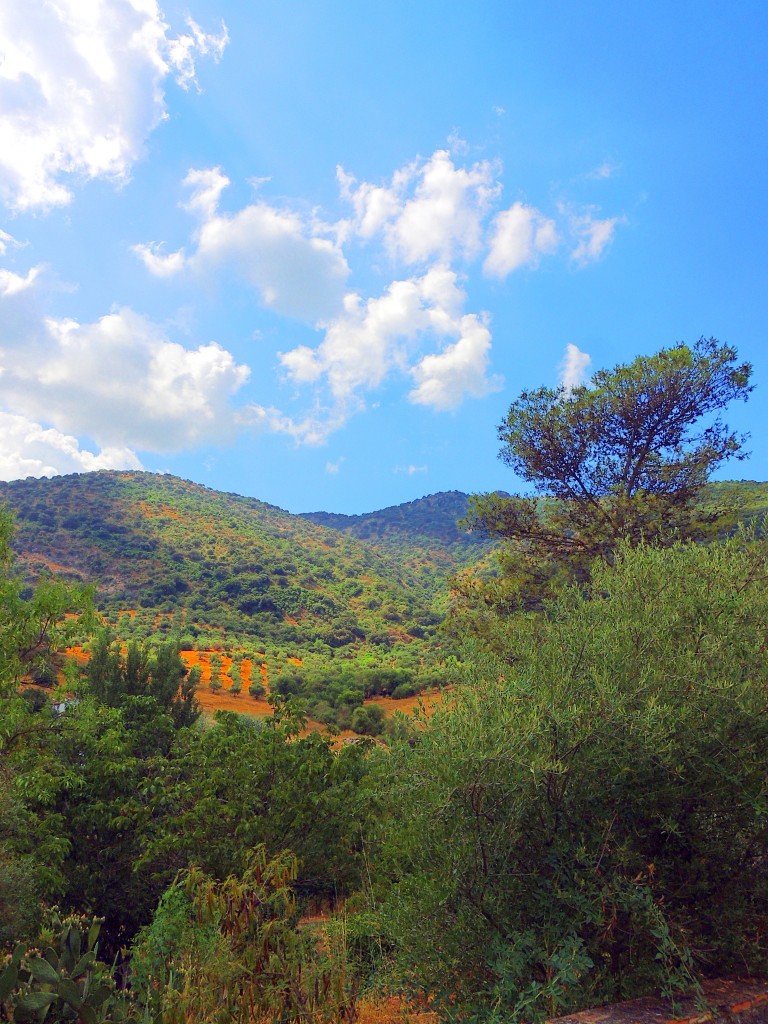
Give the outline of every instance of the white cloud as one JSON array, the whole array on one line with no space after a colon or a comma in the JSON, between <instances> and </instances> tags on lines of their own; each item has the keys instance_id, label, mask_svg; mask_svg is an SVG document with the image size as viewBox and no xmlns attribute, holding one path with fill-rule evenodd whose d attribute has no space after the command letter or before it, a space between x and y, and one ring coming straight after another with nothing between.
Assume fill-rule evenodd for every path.
<instances>
[{"instance_id":1,"label":"white cloud","mask_svg":"<svg viewBox=\"0 0 768 1024\"><path fill-rule=\"evenodd\" d=\"M398 474L403 473L412 476L418 473L424 473L428 472L428 466L424 465L419 466L412 464L405 466L396 466L393 471Z\"/></svg>"},{"instance_id":2,"label":"white cloud","mask_svg":"<svg viewBox=\"0 0 768 1024\"><path fill-rule=\"evenodd\" d=\"M329 324L322 342L317 348L302 346L280 355L280 361L296 384L309 383L325 378L334 400L344 402L360 391L376 389L393 369L408 370L410 350L427 334L441 339L461 332L459 315L465 296L457 284L455 273L445 267L435 267L422 276L393 282L382 296L364 301L356 293L346 296L344 314Z\"/></svg>"},{"instance_id":3,"label":"white cloud","mask_svg":"<svg viewBox=\"0 0 768 1024\"><path fill-rule=\"evenodd\" d=\"M570 395L573 390L585 382L588 368L591 362L591 357L586 353L582 351L573 343L568 343L560 368L560 384L566 395Z\"/></svg>"},{"instance_id":4,"label":"white cloud","mask_svg":"<svg viewBox=\"0 0 768 1024\"><path fill-rule=\"evenodd\" d=\"M23 210L66 204L71 200L70 177L88 179L105 176L121 182L141 155L146 137L167 116L163 87L171 74L185 89L195 82L195 58L204 54L219 58L228 40L224 25L218 35L206 34L190 19L187 33L174 37L155 0L59 0L55 3L28 0L0 5L0 200L12 209Z\"/></svg>"},{"instance_id":5,"label":"white cloud","mask_svg":"<svg viewBox=\"0 0 768 1024\"><path fill-rule=\"evenodd\" d=\"M450 262L460 257L474 258L481 249L483 220L500 193L500 186L495 180L499 167L488 161L477 162L468 167L456 167L448 150L438 150L426 161L418 160L394 173L389 186L379 186L366 182L359 183L340 167L337 172L343 196L352 203L355 214L352 228L361 238L371 238L381 232L391 256L411 265L433 261Z\"/></svg>"},{"instance_id":6,"label":"white cloud","mask_svg":"<svg viewBox=\"0 0 768 1024\"><path fill-rule=\"evenodd\" d=\"M491 344L491 334L486 324L476 315L468 314L461 318L461 337L441 352L424 356L410 372L418 385L408 394L411 401L441 411L457 408L467 396L480 398L501 387L501 378L487 376Z\"/></svg>"},{"instance_id":7,"label":"white cloud","mask_svg":"<svg viewBox=\"0 0 768 1024\"><path fill-rule=\"evenodd\" d=\"M325 466L326 472L332 475L337 475L340 471L342 465L345 460L345 456L341 456L335 462L327 461Z\"/></svg>"},{"instance_id":8,"label":"white cloud","mask_svg":"<svg viewBox=\"0 0 768 1024\"><path fill-rule=\"evenodd\" d=\"M76 438L52 428L47 428L22 416L0 411L0 479L9 480L27 477L50 477L60 474L103 469L143 469L142 465L134 452L127 448L105 448L96 453L81 448Z\"/></svg>"},{"instance_id":9,"label":"white cloud","mask_svg":"<svg viewBox=\"0 0 768 1024\"><path fill-rule=\"evenodd\" d=\"M219 198L230 181L217 169L191 170L184 181L193 191L185 207L203 221L195 236L196 249L188 256L182 249L165 256L162 246L155 243L135 246L134 250L151 272L158 276L168 276L186 269L198 275L207 275L223 266L229 266L259 292L263 304L269 309L314 323L329 319L340 311L349 268L342 252L334 242L317 234L315 223L293 211L280 209L261 202L248 205L234 215L220 214L218 210Z\"/></svg>"},{"instance_id":10,"label":"white cloud","mask_svg":"<svg viewBox=\"0 0 768 1024\"><path fill-rule=\"evenodd\" d=\"M231 436L239 425L229 398L243 386L249 375L248 367L236 364L231 354L213 342L190 350L167 339L158 327L129 309L122 309L89 324L50 318L42 323L20 316L16 337L8 338L0 355L0 401L8 411L50 424L63 433L92 437L102 449L143 449L153 451L171 451L208 441L221 441Z\"/></svg>"},{"instance_id":11,"label":"white cloud","mask_svg":"<svg viewBox=\"0 0 768 1024\"><path fill-rule=\"evenodd\" d=\"M512 207L494 216L489 252L484 263L485 273L501 278L527 264L535 266L540 255L555 252L560 240L555 223L532 207L516 202Z\"/></svg>"},{"instance_id":12,"label":"white cloud","mask_svg":"<svg viewBox=\"0 0 768 1024\"><path fill-rule=\"evenodd\" d=\"M13 296L31 287L36 280L43 266L39 265L31 268L25 276L22 276L4 268L0 268L0 297L7 296Z\"/></svg>"},{"instance_id":13,"label":"white cloud","mask_svg":"<svg viewBox=\"0 0 768 1024\"><path fill-rule=\"evenodd\" d=\"M9 247L19 247L24 243L21 243L8 233L0 229L0 256L4 256L6 254Z\"/></svg>"},{"instance_id":14,"label":"white cloud","mask_svg":"<svg viewBox=\"0 0 768 1024\"><path fill-rule=\"evenodd\" d=\"M346 421L348 413L348 407L324 408L316 406L311 413L302 419L295 419L274 407L266 407L256 404L251 404L238 411L237 420L242 427L252 430L266 430L273 433L285 434L293 439L296 444L321 445L325 443L330 434L342 427Z\"/></svg>"},{"instance_id":15,"label":"white cloud","mask_svg":"<svg viewBox=\"0 0 768 1024\"><path fill-rule=\"evenodd\" d=\"M585 175L588 180L604 180L613 176L618 170L617 166L607 161L605 161L599 165Z\"/></svg>"},{"instance_id":16,"label":"white cloud","mask_svg":"<svg viewBox=\"0 0 768 1024\"><path fill-rule=\"evenodd\" d=\"M197 81L195 60L197 56L212 56L218 61L221 57L229 39L226 27L222 21L220 35L215 35L204 32L192 18L188 17L185 21L190 32L167 40L167 56L169 64L176 72L176 81L186 90L192 85L199 89ZM168 26L164 26L167 32Z\"/></svg>"},{"instance_id":17,"label":"white cloud","mask_svg":"<svg viewBox=\"0 0 768 1024\"><path fill-rule=\"evenodd\" d=\"M180 250L166 255L163 251L163 244L150 243L146 245L142 244L133 246L133 250L140 258L147 268L154 276L163 277L173 276L183 270L187 262L184 251Z\"/></svg>"},{"instance_id":18,"label":"white cloud","mask_svg":"<svg viewBox=\"0 0 768 1024\"><path fill-rule=\"evenodd\" d=\"M415 378L417 385L409 394L411 401L441 410L455 408L466 396L481 397L498 386L498 380L487 376L491 338L490 328L479 315L462 313L466 295L458 285L455 272L444 266L436 266L422 276L393 282L382 296L364 301L356 294L347 295L344 315L329 324L322 342L315 348L303 345L280 355L281 362L294 384L326 385L331 395L330 416L334 429L342 425L350 413L363 407L362 393L378 389L393 371ZM313 420L313 438L327 436L332 426L321 416ZM423 354L425 344L439 347L438 353Z\"/></svg>"}]
</instances>

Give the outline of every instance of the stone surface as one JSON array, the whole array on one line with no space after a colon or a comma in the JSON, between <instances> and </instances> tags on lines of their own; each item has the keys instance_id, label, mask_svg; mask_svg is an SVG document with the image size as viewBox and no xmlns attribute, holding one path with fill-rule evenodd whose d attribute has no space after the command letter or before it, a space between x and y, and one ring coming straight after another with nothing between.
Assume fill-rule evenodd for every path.
<instances>
[{"instance_id":1,"label":"stone surface","mask_svg":"<svg viewBox=\"0 0 768 1024\"><path fill-rule=\"evenodd\" d=\"M588 1010L575 1014L552 1019L548 1024L703 1024L707 1022L727 1022L731 1024L768 1024L768 980L747 978L749 979L721 979L703 982L705 1006L693 996L678 996L673 1005L671 1000L654 997L647 997Z\"/></svg>"}]
</instances>

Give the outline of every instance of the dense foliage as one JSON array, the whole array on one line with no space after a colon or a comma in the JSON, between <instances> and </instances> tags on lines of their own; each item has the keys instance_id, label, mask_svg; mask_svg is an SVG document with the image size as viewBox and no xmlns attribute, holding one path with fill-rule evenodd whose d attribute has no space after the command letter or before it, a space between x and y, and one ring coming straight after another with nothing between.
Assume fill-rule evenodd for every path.
<instances>
[{"instance_id":1,"label":"dense foliage","mask_svg":"<svg viewBox=\"0 0 768 1024\"><path fill-rule=\"evenodd\" d=\"M176 635L204 647L233 642L263 651L286 649L301 656L314 653L326 658L355 656L360 650L370 651L383 661L399 657L402 648L415 644L426 658L447 601L447 577L478 544L437 543L431 559L419 547L379 548L253 499L215 492L201 486L158 474L101 472L42 480L29 479L0 485L0 496L17 514L16 550L31 584L54 574L69 580L96 584L98 603L123 638Z\"/></svg>"},{"instance_id":2,"label":"dense foliage","mask_svg":"<svg viewBox=\"0 0 768 1024\"><path fill-rule=\"evenodd\" d=\"M590 593L568 588L539 615L522 615L507 624L506 659L477 656L475 687L459 692L451 708L438 712L416 740L395 746L382 771L391 811L382 839L391 882L381 890L386 927L396 941L396 976L414 991L436 996L446 1013L475 1019L524 1020L660 988L688 987L701 974L768 968L765 922L768 880L766 751L768 747L768 549L740 536L718 547L677 546L670 550L621 547L613 568L603 564L594 573Z\"/></svg>"}]
</instances>

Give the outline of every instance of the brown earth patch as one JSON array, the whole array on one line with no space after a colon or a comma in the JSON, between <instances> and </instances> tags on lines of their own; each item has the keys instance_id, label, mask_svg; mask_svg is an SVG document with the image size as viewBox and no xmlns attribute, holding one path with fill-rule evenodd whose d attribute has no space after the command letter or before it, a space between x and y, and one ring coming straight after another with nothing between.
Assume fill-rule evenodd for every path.
<instances>
[{"instance_id":1,"label":"brown earth patch","mask_svg":"<svg viewBox=\"0 0 768 1024\"><path fill-rule=\"evenodd\" d=\"M437 1024L438 1014L425 1008L410 1006L400 997L392 996L375 1000L363 1000L357 1005L358 1015L358 1024L410 1024Z\"/></svg>"}]
</instances>

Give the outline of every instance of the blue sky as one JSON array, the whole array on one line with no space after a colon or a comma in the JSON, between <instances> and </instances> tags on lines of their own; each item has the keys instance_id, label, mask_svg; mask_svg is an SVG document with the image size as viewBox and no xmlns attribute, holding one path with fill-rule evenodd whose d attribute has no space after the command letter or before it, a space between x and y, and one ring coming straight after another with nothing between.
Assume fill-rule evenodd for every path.
<instances>
[{"instance_id":1,"label":"blue sky","mask_svg":"<svg viewBox=\"0 0 768 1024\"><path fill-rule=\"evenodd\" d=\"M768 396L768 252L767 5L761 2L567 2L267 0L155 4L155 0L0 0L0 477L8 479L110 468L161 470L298 511L364 512L441 490L515 490L515 479L497 459L496 426L521 389L589 378L591 372L680 341L717 336L754 364L755 395L725 418L750 436L751 460L725 468L724 476L768 479L764 405Z\"/></svg>"}]
</instances>

